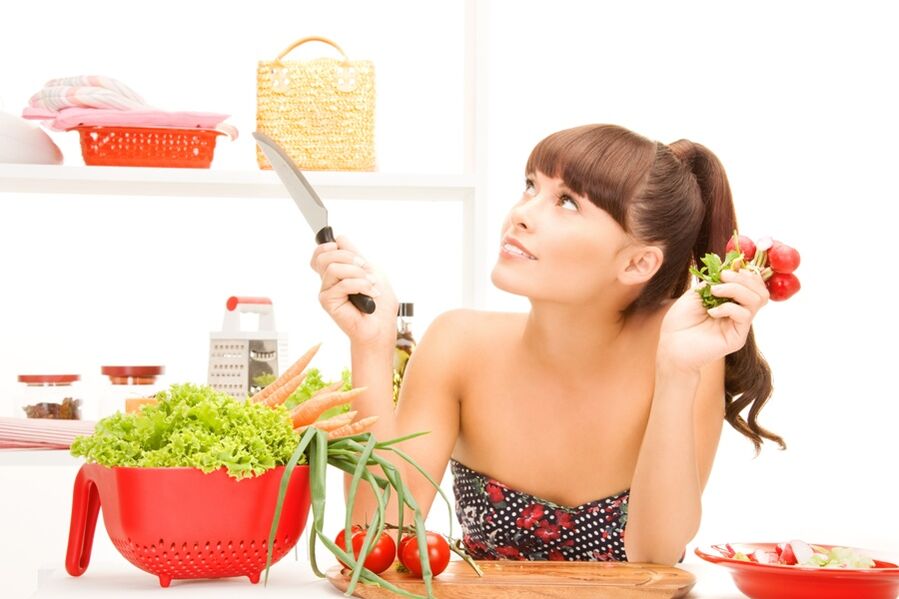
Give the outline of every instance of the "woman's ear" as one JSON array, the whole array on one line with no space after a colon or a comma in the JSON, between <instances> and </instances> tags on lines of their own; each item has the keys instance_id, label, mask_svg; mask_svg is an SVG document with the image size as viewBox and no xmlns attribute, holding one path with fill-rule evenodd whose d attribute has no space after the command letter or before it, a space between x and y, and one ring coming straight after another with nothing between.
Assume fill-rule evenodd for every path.
<instances>
[{"instance_id":1,"label":"woman's ear","mask_svg":"<svg viewBox=\"0 0 899 599\"><path fill-rule=\"evenodd\" d=\"M662 264L664 255L661 249L656 246L639 246L632 249L626 263L625 267L619 274L618 280L625 285L631 285L642 284L648 281L658 271Z\"/></svg>"}]
</instances>

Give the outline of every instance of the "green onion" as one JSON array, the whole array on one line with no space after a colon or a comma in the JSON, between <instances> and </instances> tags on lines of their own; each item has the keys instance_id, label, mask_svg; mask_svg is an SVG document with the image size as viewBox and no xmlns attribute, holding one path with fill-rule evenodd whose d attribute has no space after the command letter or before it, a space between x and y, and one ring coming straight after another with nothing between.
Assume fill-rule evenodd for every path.
<instances>
[{"instance_id":1,"label":"green onion","mask_svg":"<svg viewBox=\"0 0 899 599\"><path fill-rule=\"evenodd\" d=\"M308 463L313 516L309 538L309 557L313 572L319 577L324 577L318 566L315 554L316 540L320 540L333 555L352 570L346 594L351 595L359 581L377 585L410 599L425 599L392 584L363 566L374 543L387 528L398 528L400 539L405 531L403 524L405 507L414 513L414 527L427 597L433 598L432 573L427 555L424 518L411 492L394 464L377 454L375 450L390 450L423 475L437 491L447 506L450 518L450 533L448 537L450 549L459 555L481 576L481 570L465 552L461 542L452 538L452 506L438 483L406 453L394 445L427 433L418 433L379 443L369 432L329 441L327 432L311 427L306 430L286 466L284 471L271 527L266 567L266 583L271 562L273 541L278 525L289 480L296 465L304 454ZM326 474L328 463L352 476L347 498L345 538L352 548L351 513L360 483L365 480L377 500L378 508L368 528L358 558L351 549L339 547L323 532L326 482ZM386 509L393 491L397 493L398 515L398 526L389 525L386 516ZM380 467L384 476L375 475L369 467Z\"/></svg>"}]
</instances>

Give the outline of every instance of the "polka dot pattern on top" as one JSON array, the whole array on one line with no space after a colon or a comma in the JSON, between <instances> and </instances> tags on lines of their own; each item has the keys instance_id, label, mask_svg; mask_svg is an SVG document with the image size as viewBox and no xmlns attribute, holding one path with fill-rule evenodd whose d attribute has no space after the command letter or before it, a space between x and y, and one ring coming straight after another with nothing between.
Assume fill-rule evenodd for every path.
<instances>
[{"instance_id":1,"label":"polka dot pattern on top","mask_svg":"<svg viewBox=\"0 0 899 599\"><path fill-rule=\"evenodd\" d=\"M455 460L451 460L456 511L462 529L465 548L474 559L490 559L584 561L627 561L624 548L624 538L629 490L606 498L589 502L573 508L562 506L510 488L498 481L471 469Z\"/></svg>"}]
</instances>

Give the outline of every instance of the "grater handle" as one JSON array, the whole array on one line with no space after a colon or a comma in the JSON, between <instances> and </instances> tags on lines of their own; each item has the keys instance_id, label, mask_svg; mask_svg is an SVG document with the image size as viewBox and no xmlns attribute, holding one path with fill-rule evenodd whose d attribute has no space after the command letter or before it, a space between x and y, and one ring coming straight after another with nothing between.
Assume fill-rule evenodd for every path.
<instances>
[{"instance_id":1,"label":"grater handle","mask_svg":"<svg viewBox=\"0 0 899 599\"><path fill-rule=\"evenodd\" d=\"M246 313L250 312L265 313L272 311L272 302L270 298L264 297L231 296L226 303L226 307L228 311L237 311Z\"/></svg>"},{"instance_id":2,"label":"grater handle","mask_svg":"<svg viewBox=\"0 0 899 599\"><path fill-rule=\"evenodd\" d=\"M241 331L240 313L259 313L259 331L275 331L275 326L272 302L270 298L264 297L230 296L226 303L226 309L222 328L223 332L236 332Z\"/></svg>"},{"instance_id":3,"label":"grater handle","mask_svg":"<svg viewBox=\"0 0 899 599\"><path fill-rule=\"evenodd\" d=\"M89 564L93 541L100 505L100 498L96 483L87 472L85 463L81 468L76 477L73 492L73 500L66 560L66 571L73 576L79 576L85 572Z\"/></svg>"}]
</instances>

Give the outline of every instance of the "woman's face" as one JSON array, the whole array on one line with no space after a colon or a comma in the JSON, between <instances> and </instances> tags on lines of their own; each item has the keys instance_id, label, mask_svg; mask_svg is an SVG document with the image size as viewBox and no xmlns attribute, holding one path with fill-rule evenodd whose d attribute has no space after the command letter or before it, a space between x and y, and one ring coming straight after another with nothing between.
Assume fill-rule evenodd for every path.
<instances>
[{"instance_id":1,"label":"woman's face","mask_svg":"<svg viewBox=\"0 0 899 599\"><path fill-rule=\"evenodd\" d=\"M528 175L523 193L504 221L498 259L491 276L494 285L503 290L535 300L580 303L594 300L615 281L619 271L623 266L622 251L631 245L632 240L611 216L584 197L572 193L560 178L550 178L539 172Z\"/></svg>"}]
</instances>

